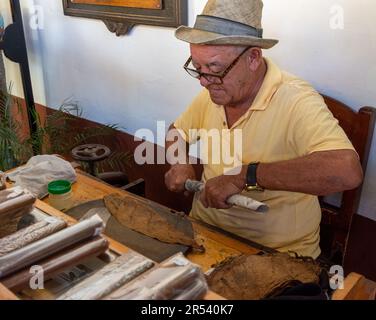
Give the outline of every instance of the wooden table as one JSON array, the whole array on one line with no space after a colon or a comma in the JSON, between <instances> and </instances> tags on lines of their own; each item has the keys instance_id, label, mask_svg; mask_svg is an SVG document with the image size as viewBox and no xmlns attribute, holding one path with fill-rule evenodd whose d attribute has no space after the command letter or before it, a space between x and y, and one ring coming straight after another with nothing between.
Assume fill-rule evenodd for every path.
<instances>
[{"instance_id":1,"label":"wooden table","mask_svg":"<svg viewBox=\"0 0 376 320\"><path fill-rule=\"evenodd\" d=\"M198 253L188 253L187 258L191 261L201 266L205 272L215 264L222 261L228 257L238 255L242 253L253 254L259 253L260 249L256 248L257 245L252 246L250 242L239 240L215 229L192 219L193 226L197 239L204 244L206 250L204 254ZM113 193L126 194L137 198L137 196L115 187L109 185L93 177L78 171L77 178L77 182L72 185L73 199L71 207L79 205L89 201L101 199L106 195ZM75 223L74 219L56 210L54 214L60 216L71 223ZM126 247L113 240L112 248ZM41 202L36 203L43 211L43 202L48 204L48 197Z\"/></svg>"},{"instance_id":2,"label":"wooden table","mask_svg":"<svg viewBox=\"0 0 376 320\"><path fill-rule=\"evenodd\" d=\"M215 264L228 257L243 253L250 254L257 254L260 250L267 251L271 250L254 243L243 239L239 239L235 236L207 225L193 219L191 219L197 238L203 242L206 250L204 254L194 253L190 253L186 256L189 260L201 266L205 272ZM125 193L131 195L127 192L113 187L97 179L82 172L78 171L77 182L72 186L73 192L73 200L72 207L92 200L102 199L106 195L112 193ZM361 275L355 273L351 273L346 277L343 290L338 289L333 295L333 300L371 299L375 299L376 291L376 283L367 279ZM125 252L128 248L121 244L109 238L111 249L119 253ZM71 223L75 223L74 219L56 210L54 215L59 215ZM210 291L205 299L221 299L221 297ZM46 203L48 203L48 197L42 202L38 202L38 206L42 209L46 207Z\"/></svg>"},{"instance_id":3,"label":"wooden table","mask_svg":"<svg viewBox=\"0 0 376 320\"><path fill-rule=\"evenodd\" d=\"M44 212L54 216L64 219L70 226L78 222L75 219L67 215L60 211L55 209L48 204L48 198L44 201L37 200L35 204L36 207ZM109 242L109 249L119 255L123 254L129 250L129 248L113 239L104 235ZM17 298L14 294L0 284L0 300L12 300ZM207 300L221 300L224 298L211 291L209 291L204 299ZM78 193L74 198L73 204L80 204L79 199L86 201ZM84 182L87 179L90 179L86 181L91 181L91 178L84 176L79 175L79 180L83 179ZM80 184L76 184L74 189L81 188ZM94 185L99 182L93 180Z\"/></svg>"},{"instance_id":4,"label":"wooden table","mask_svg":"<svg viewBox=\"0 0 376 320\"><path fill-rule=\"evenodd\" d=\"M229 234L195 220L191 219L196 236L204 245L206 250L204 254L190 252L187 256L189 260L201 266L204 272L211 268L215 264L228 257L238 255L242 253L251 254L257 254L261 250L268 251L269 249L243 239L239 239L235 236ZM72 185L73 197L71 208L89 201L101 199L106 195L113 193L126 194L136 196L118 188L115 188L93 177L78 171L77 182ZM345 289L336 291L333 296L333 300L362 299L375 299L376 287L376 283L366 279L360 275L351 273L345 280ZM42 200L44 201L36 200L36 207L49 214L60 217L67 221L68 225L76 224L76 220L60 211L53 208L48 204L48 197ZM129 250L126 246L112 239L107 237L110 243L110 249L117 254L121 254ZM0 300L5 299L14 299L17 297L0 284ZM205 298L207 300L223 298L210 291Z\"/></svg>"},{"instance_id":5,"label":"wooden table","mask_svg":"<svg viewBox=\"0 0 376 320\"><path fill-rule=\"evenodd\" d=\"M232 237L221 231L197 221L192 220L194 231L199 242L204 244L205 248L205 253L188 253L187 258L194 263L198 264L204 272L211 268L215 264L229 257L238 255L242 253L255 254L259 252L261 248L256 248L256 244L253 246L251 242L247 243L247 240L242 240ZM104 196L113 193L126 194L137 198L137 196L120 189L107 184L106 183L78 170L77 173L77 182L72 185L72 189L73 197L71 205L67 210L78 205L94 200L103 199ZM62 218L70 225L77 223L75 219L49 205L49 200L48 197L36 201L35 207L50 215ZM130 249L113 239L106 237L110 244L110 250L119 255L128 251ZM0 300L8 298L11 299L16 297L12 293L8 291L2 286L0 286ZM213 300L224 299L220 296L210 291L209 291L205 298L207 300Z\"/></svg>"},{"instance_id":6,"label":"wooden table","mask_svg":"<svg viewBox=\"0 0 376 320\"><path fill-rule=\"evenodd\" d=\"M226 234L192 219L193 227L197 238L199 242L204 244L205 248L205 253L188 253L187 258L194 263L198 264L204 272L211 268L215 264L222 261L226 258L238 255L242 253L253 254L257 253L261 250L250 245ZM71 208L89 201L101 199L106 195L113 193L125 194L138 197L125 191L107 184L89 175L77 170L77 182L72 185L73 198ZM78 221L60 211L53 209L49 204L48 197L41 201L37 201L36 206L43 211L51 213L64 219L71 225ZM128 248L122 244L112 239L107 237L110 243L110 249L119 254L126 252ZM210 291L205 298L207 300L213 300L222 299L222 297Z\"/></svg>"}]
</instances>

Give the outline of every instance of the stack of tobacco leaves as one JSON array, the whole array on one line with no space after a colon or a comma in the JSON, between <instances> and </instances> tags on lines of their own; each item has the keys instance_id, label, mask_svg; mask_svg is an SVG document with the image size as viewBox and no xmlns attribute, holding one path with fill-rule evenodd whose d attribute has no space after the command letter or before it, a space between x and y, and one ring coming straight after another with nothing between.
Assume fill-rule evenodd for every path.
<instances>
[{"instance_id":1,"label":"stack of tobacco leaves","mask_svg":"<svg viewBox=\"0 0 376 320\"><path fill-rule=\"evenodd\" d=\"M18 224L22 217L30 212L36 199L34 196L29 193L25 190L19 187L12 188L0 191L0 238L4 237L17 231Z\"/></svg>"},{"instance_id":2,"label":"stack of tobacco leaves","mask_svg":"<svg viewBox=\"0 0 376 320\"><path fill-rule=\"evenodd\" d=\"M94 216L85 220L25 246L0 256L0 280L6 287L15 292L17 292L27 287L31 278L33 275L30 271L30 267L37 264L43 271L45 281L65 270L79 263L84 259L100 255L108 249L108 241L99 235L103 230L103 222L98 216Z\"/></svg>"},{"instance_id":3,"label":"stack of tobacco leaves","mask_svg":"<svg viewBox=\"0 0 376 320\"><path fill-rule=\"evenodd\" d=\"M203 298L207 292L208 288L205 278L200 268L185 258L182 253L178 253L161 263L161 264L146 272L128 284L120 288L104 298L106 300L195 300Z\"/></svg>"},{"instance_id":4,"label":"stack of tobacco leaves","mask_svg":"<svg viewBox=\"0 0 376 320\"><path fill-rule=\"evenodd\" d=\"M107 265L88 278L84 280L66 292L57 299L59 300L97 300L102 298L129 282L155 265L153 262L147 258L133 251L130 251L117 258L112 262Z\"/></svg>"}]
</instances>

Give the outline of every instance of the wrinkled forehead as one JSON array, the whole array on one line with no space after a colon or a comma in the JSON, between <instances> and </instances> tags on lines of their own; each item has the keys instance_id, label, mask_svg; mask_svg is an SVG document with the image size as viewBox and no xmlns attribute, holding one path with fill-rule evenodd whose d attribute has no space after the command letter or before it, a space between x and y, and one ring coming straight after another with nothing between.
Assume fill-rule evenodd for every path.
<instances>
[{"instance_id":1,"label":"wrinkled forehead","mask_svg":"<svg viewBox=\"0 0 376 320\"><path fill-rule=\"evenodd\" d=\"M200 61L211 62L215 60L222 61L228 61L228 59L232 59L238 55L244 48L244 47L229 45L203 45L191 44L190 47L191 56L194 61Z\"/></svg>"},{"instance_id":2,"label":"wrinkled forehead","mask_svg":"<svg viewBox=\"0 0 376 320\"><path fill-rule=\"evenodd\" d=\"M214 53L218 54L225 53L236 53L240 52L244 50L245 46L225 45L220 45L194 44L190 44L190 50L195 52L202 53L200 52L207 53Z\"/></svg>"}]
</instances>

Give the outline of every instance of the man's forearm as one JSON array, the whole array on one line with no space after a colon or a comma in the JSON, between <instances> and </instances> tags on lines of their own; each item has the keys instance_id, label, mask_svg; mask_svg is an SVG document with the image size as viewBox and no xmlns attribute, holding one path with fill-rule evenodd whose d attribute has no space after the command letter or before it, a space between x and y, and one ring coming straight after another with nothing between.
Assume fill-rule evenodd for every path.
<instances>
[{"instance_id":1,"label":"man's forearm","mask_svg":"<svg viewBox=\"0 0 376 320\"><path fill-rule=\"evenodd\" d=\"M177 192L181 192L185 191L185 183L187 179L196 180L196 176L195 171L193 167L189 162L189 145L182 137L177 131L173 125L171 125L167 134L166 141L166 158L171 167L165 175L165 183L167 187L170 191ZM173 129L176 132L172 132Z\"/></svg>"},{"instance_id":2,"label":"man's forearm","mask_svg":"<svg viewBox=\"0 0 376 320\"><path fill-rule=\"evenodd\" d=\"M273 190L295 192L317 195L325 195L337 192L356 188L362 182L362 170L356 153L350 150L339 150L335 151L317 152L307 156L290 160L271 163L259 163L256 172L257 183L266 189ZM229 196L242 192L246 184L247 178L248 165L243 165L239 174L228 174L215 177L206 181L204 192L200 195L200 199L204 206L221 209L230 208L226 202ZM255 180L252 178L252 185Z\"/></svg>"},{"instance_id":3,"label":"man's forearm","mask_svg":"<svg viewBox=\"0 0 376 320\"><path fill-rule=\"evenodd\" d=\"M332 151L317 152L307 156L295 159L271 163L259 163L257 170L257 181L260 186L266 189L285 191L298 192L315 195L324 195L354 189L361 183L363 174L361 166L356 153L351 150L338 150ZM240 174L234 177L234 183L239 187L246 182L247 165L243 166Z\"/></svg>"},{"instance_id":4,"label":"man's forearm","mask_svg":"<svg viewBox=\"0 0 376 320\"><path fill-rule=\"evenodd\" d=\"M171 124L168 131L166 136L165 147L166 156L167 162L171 165L175 164L179 163L180 164L189 164L189 145L183 138L174 126L175 125ZM172 135L173 129L175 131ZM176 163L176 159L178 159L177 163Z\"/></svg>"},{"instance_id":5,"label":"man's forearm","mask_svg":"<svg viewBox=\"0 0 376 320\"><path fill-rule=\"evenodd\" d=\"M358 159L356 153L351 150L337 150L331 151L317 152L307 156L291 160L272 163L260 163L257 170L257 178L258 184L266 189L298 192L316 195L325 195L333 193L356 188L362 182L362 170Z\"/></svg>"}]
</instances>

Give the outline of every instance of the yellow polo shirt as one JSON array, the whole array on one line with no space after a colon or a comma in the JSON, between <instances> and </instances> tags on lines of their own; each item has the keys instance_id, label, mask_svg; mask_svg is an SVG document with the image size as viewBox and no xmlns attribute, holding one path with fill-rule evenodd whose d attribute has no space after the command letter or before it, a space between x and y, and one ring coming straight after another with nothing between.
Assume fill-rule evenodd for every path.
<instances>
[{"instance_id":1,"label":"yellow polo shirt","mask_svg":"<svg viewBox=\"0 0 376 320\"><path fill-rule=\"evenodd\" d=\"M270 59L266 58L267 74L257 96L247 112L230 129L230 135L237 129L242 129L242 165L254 162L268 163L297 158L319 151L346 149L354 149L346 135L327 107L322 97L306 82L279 69ZM319 241L319 228L321 212L317 197L307 194L283 191L266 190L262 192L244 192L242 193L269 205L269 211L261 215L249 210L236 207L224 210L205 208L195 195L191 212L191 216L258 243L284 252L289 251L315 258L320 254ZM200 138L200 134L192 134L191 129L227 129L224 107L212 103L208 90L204 89L182 115L174 123L175 127L182 130L186 135L185 139L191 144ZM225 167L223 163L215 164L211 163L212 150L209 150L208 163L204 164L203 181L224 174Z\"/></svg>"}]
</instances>

